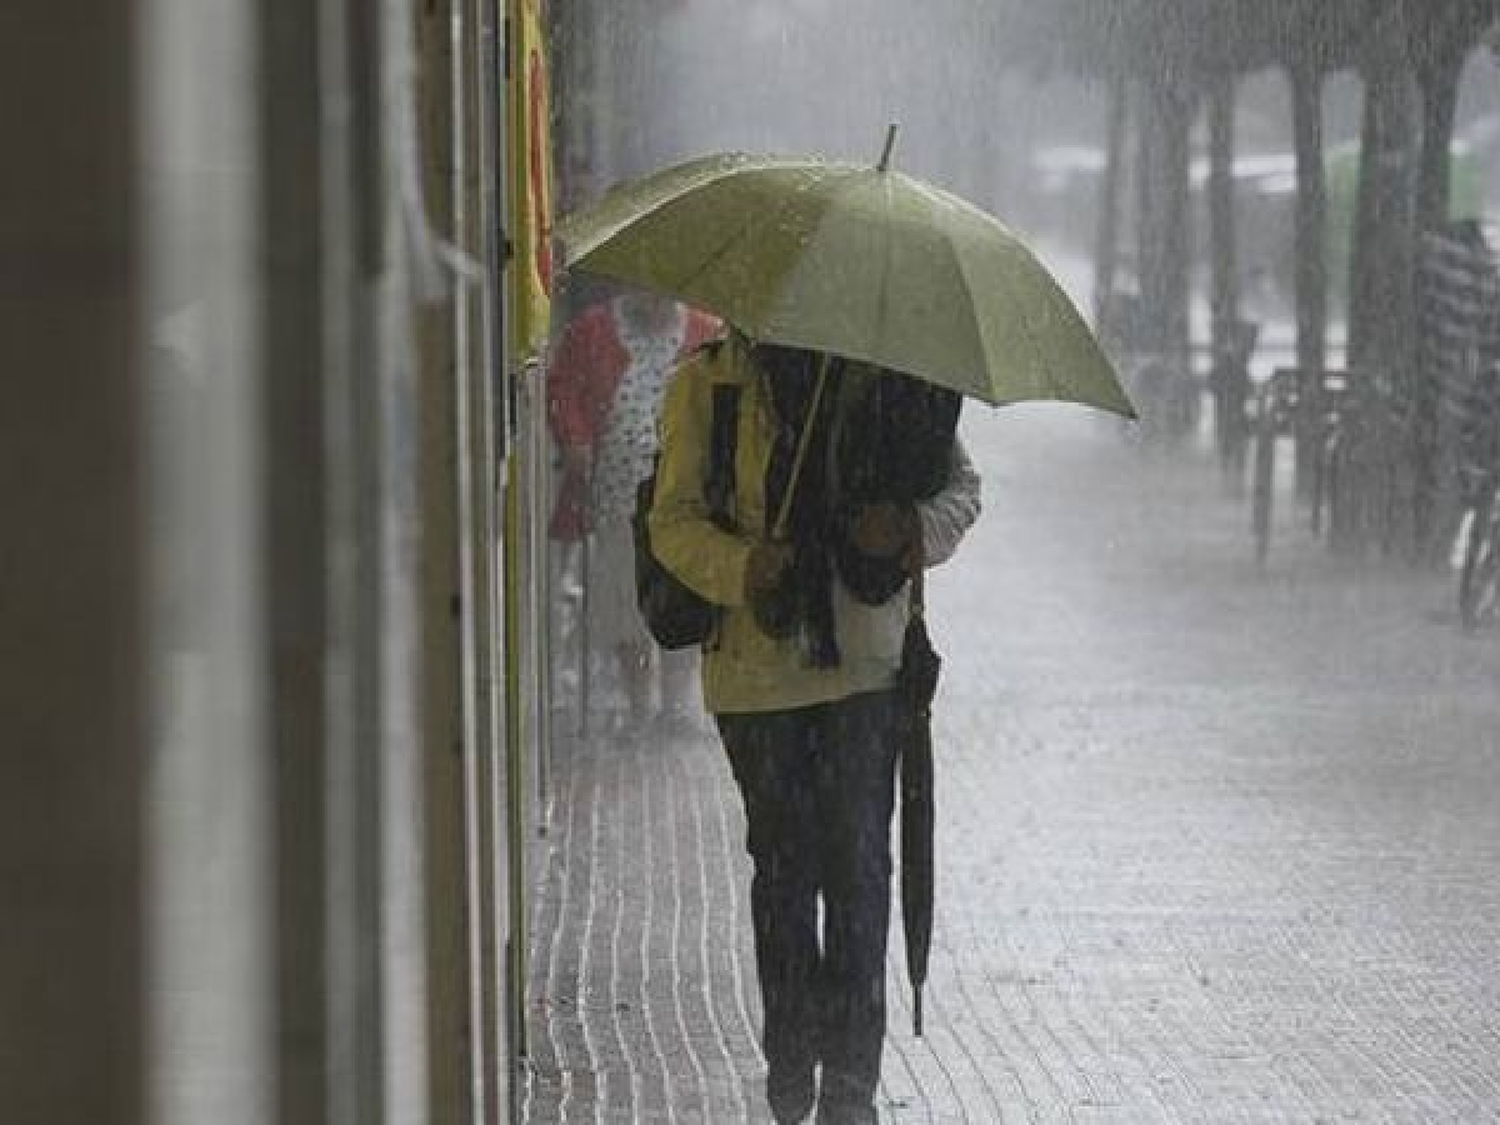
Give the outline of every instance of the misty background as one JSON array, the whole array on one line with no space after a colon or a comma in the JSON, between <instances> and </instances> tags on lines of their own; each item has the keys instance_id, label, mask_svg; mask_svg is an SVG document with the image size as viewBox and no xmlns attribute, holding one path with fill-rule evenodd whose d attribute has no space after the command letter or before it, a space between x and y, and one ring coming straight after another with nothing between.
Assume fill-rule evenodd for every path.
<instances>
[{"instance_id":1,"label":"misty background","mask_svg":"<svg viewBox=\"0 0 1500 1125\"><path fill-rule=\"evenodd\" d=\"M559 5L556 67L559 85L558 161L564 210L586 203L616 183L695 156L731 150L875 161L888 123L901 124L896 165L971 199L1032 239L1083 305L1081 277L1095 237L1111 92L1101 68L1091 66L1053 20L1062 3L1026 5L990 0L938 0L920 5L890 0L624 0L608 5ZM1246 73L1236 86L1235 151L1240 263L1248 314L1290 316L1295 195L1290 84L1284 69ZM1500 208L1500 68L1492 48L1472 52L1461 83L1454 150L1460 164L1454 192L1489 216ZM1364 85L1354 71L1330 73L1324 86L1324 142L1327 161L1355 158L1360 132ZM1201 274L1208 130L1201 112L1193 128L1196 272ZM1330 311L1335 324L1345 315L1340 299Z\"/></svg>"}]
</instances>

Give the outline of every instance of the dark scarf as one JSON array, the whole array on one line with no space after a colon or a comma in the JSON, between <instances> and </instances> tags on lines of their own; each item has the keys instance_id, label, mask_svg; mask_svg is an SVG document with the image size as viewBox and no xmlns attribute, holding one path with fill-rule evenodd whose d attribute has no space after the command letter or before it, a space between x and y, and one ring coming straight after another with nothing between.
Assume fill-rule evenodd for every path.
<instances>
[{"instance_id":1,"label":"dark scarf","mask_svg":"<svg viewBox=\"0 0 1500 1125\"><path fill-rule=\"evenodd\" d=\"M961 401L958 395L904 375L884 374L871 380L867 392L841 405L845 360L833 357L807 452L793 496L787 527L794 558L778 590L756 603L757 624L772 637L799 637L811 667L831 667L840 664L832 599L832 579L836 572L855 598L872 605L884 604L902 588L908 577L899 560L864 556L850 543L850 530L862 506L883 503L910 505L932 498L948 483L951 449ZM797 446L813 397L822 357L819 352L757 344L753 357L767 378L776 431L766 480L767 536L771 535L794 466ZM829 457L828 446L835 432L839 438L834 458ZM831 460L836 462L837 486L828 473Z\"/></svg>"},{"instance_id":2,"label":"dark scarf","mask_svg":"<svg viewBox=\"0 0 1500 1125\"><path fill-rule=\"evenodd\" d=\"M791 478L804 425L813 427L807 452L795 483L786 531L794 550L791 563L779 587L756 605L757 622L766 633L778 637L799 636L811 667L836 667L840 662L832 602L833 536L837 530L829 493L827 448L845 362L837 358L832 359L815 417L810 414L823 358L817 352L759 344L753 353L767 379L775 431L765 485L767 537L772 536Z\"/></svg>"}]
</instances>

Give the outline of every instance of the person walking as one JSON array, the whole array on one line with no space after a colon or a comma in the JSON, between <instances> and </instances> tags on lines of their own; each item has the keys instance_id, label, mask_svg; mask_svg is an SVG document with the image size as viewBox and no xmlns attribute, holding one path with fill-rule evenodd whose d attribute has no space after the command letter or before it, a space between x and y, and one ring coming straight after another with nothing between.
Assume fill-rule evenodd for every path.
<instances>
[{"instance_id":1,"label":"person walking","mask_svg":"<svg viewBox=\"0 0 1500 1125\"><path fill-rule=\"evenodd\" d=\"M639 731L650 722L659 695L659 714L678 727L688 723L685 683L692 681L691 657L657 653L638 615L633 584L631 522L637 484L649 474L656 447L656 425L668 374L682 357L722 332L722 324L713 317L644 291L628 291L588 306L565 327L549 366L547 384L550 427L562 454L562 480L551 526L554 539L575 540L592 533L588 581L591 628L604 650L612 653L626 705L628 728Z\"/></svg>"},{"instance_id":2,"label":"person walking","mask_svg":"<svg viewBox=\"0 0 1500 1125\"><path fill-rule=\"evenodd\" d=\"M980 510L979 479L956 433L958 396L906 377L811 351L758 344L733 331L688 359L669 385L662 415L661 454L649 523L654 552L685 584L721 609L716 634L704 648L701 691L714 718L744 805L753 870L751 905L764 1023L767 1098L776 1122L801 1122L816 1106L819 1125L872 1124L885 1026L885 964L891 893L890 833L897 752L895 691L913 573L948 559ZM738 398L732 528L713 519L702 491L716 388L735 387Z\"/></svg>"}]
</instances>

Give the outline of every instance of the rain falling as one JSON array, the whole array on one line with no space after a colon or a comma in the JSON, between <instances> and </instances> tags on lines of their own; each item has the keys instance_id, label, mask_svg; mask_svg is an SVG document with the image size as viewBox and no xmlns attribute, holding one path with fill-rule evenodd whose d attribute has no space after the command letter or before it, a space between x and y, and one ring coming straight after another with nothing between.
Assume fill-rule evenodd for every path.
<instances>
[{"instance_id":1,"label":"rain falling","mask_svg":"<svg viewBox=\"0 0 1500 1125\"><path fill-rule=\"evenodd\" d=\"M850 1062L835 1030L819 1060L818 1121L1486 1120L1500 1111L1487 993L1500 907L1489 886L1499 850L1500 718L1485 545L1494 487L1500 288L1488 242L1500 202L1500 76L1493 4L1115 2L873 4L696 2L560 12L556 126L562 198L574 211L678 162L732 151L875 165L889 121L900 123L894 166L990 211L1036 253L1094 328L1140 415L1129 422L1069 405L965 405L960 433L983 485L983 513L927 581L927 625L944 663L931 718L935 795L935 907L920 1036L908 970L903 800L896 801L883 1060L866 1112L838 1101ZM825 885L812 954L798 954L764 920L775 861L820 870L834 845L826 835L769 859L745 756L775 757L775 735L747 747L742 716L706 718L680 655L640 651L657 693L635 691L568 606L556 618L558 769L567 775L530 976L540 998L527 1120L800 1120L812 1113L774 981L803 978L831 1012L850 967ZM774 791L788 808L838 818L810 769ZM563 284L581 307L601 301L598 255L582 254ZM562 558L583 607L591 571L574 546ZM867 735L833 738L846 757L867 751Z\"/></svg>"},{"instance_id":2,"label":"rain falling","mask_svg":"<svg viewBox=\"0 0 1500 1125\"><path fill-rule=\"evenodd\" d=\"M0 1120L6 1125L986 1125L1011 1122L1500 1122L1500 0L120 0L6 0L0 343L9 407L0 416Z\"/></svg>"}]
</instances>

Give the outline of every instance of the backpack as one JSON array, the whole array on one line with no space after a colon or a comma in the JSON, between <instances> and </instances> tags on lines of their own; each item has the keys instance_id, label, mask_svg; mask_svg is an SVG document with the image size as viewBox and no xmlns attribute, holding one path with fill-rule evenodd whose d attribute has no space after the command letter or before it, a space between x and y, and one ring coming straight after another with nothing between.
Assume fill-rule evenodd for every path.
<instances>
[{"instance_id":1,"label":"backpack","mask_svg":"<svg viewBox=\"0 0 1500 1125\"><path fill-rule=\"evenodd\" d=\"M652 638L664 649L678 649L708 642L716 630L720 609L691 590L660 562L652 550L648 520L655 493L656 469L654 461L652 473L638 485L632 519L635 579L638 607ZM725 530L732 530L732 506L738 425L739 386L714 386L708 462L703 489L712 521Z\"/></svg>"}]
</instances>

